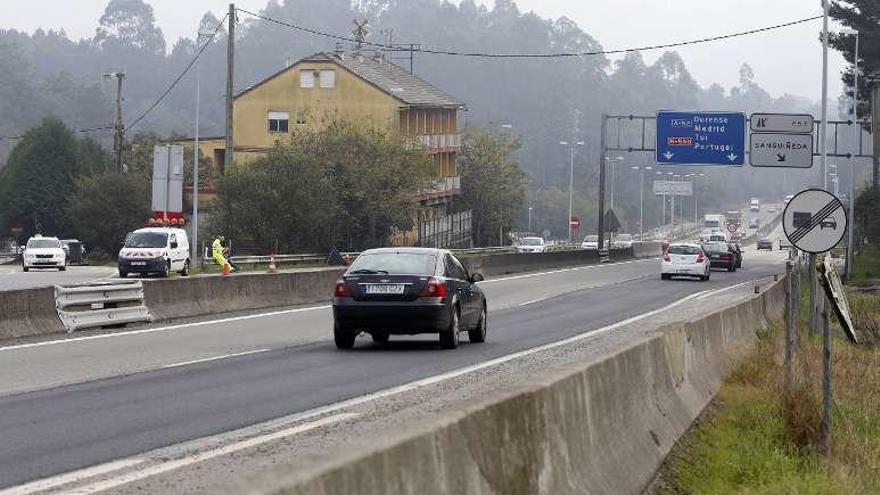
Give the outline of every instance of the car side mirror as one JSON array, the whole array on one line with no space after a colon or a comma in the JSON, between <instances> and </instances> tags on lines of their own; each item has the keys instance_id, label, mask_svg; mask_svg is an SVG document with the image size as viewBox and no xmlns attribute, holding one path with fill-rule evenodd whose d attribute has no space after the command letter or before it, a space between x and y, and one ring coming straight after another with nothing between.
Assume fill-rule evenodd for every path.
<instances>
[{"instance_id":1,"label":"car side mirror","mask_svg":"<svg viewBox=\"0 0 880 495\"><path fill-rule=\"evenodd\" d=\"M481 282L485 280L485 278L482 274L478 273L474 273L470 275L470 280L472 283L476 283Z\"/></svg>"}]
</instances>

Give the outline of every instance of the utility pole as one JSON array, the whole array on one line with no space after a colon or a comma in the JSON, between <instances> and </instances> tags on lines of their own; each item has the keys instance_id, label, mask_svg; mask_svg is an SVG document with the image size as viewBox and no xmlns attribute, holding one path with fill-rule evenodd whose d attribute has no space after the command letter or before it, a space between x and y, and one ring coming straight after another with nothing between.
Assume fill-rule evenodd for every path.
<instances>
[{"instance_id":1,"label":"utility pole","mask_svg":"<svg viewBox=\"0 0 880 495\"><path fill-rule=\"evenodd\" d=\"M233 126L233 98L234 54L235 32L236 11L234 3L229 3L228 22L227 57L226 105L226 116L225 147L223 171L231 169L233 162L234 145Z\"/></svg>"},{"instance_id":2,"label":"utility pole","mask_svg":"<svg viewBox=\"0 0 880 495\"><path fill-rule=\"evenodd\" d=\"M598 212L597 241L597 249L601 251L604 247L604 216L605 212L604 207L605 198L606 160L606 138L607 114L602 114L601 118L600 137L599 178Z\"/></svg>"},{"instance_id":3,"label":"utility pole","mask_svg":"<svg viewBox=\"0 0 880 495\"><path fill-rule=\"evenodd\" d=\"M854 243L855 218L854 213L855 195L856 167L855 163L856 157L861 151L860 139L861 127L858 122L858 106L859 102L858 95L859 71L859 50L860 34L857 30L853 32L855 36L854 59L854 73L853 108L854 145L858 148L850 159L850 170L849 213L847 249L847 253L845 269L845 278L849 283L851 276L851 272L855 254Z\"/></svg>"},{"instance_id":4,"label":"utility pole","mask_svg":"<svg viewBox=\"0 0 880 495\"><path fill-rule=\"evenodd\" d=\"M823 70L822 74L821 115L822 122L820 127L821 133L820 146L821 151L823 182L823 189L828 190L827 159L827 136L828 128L827 115L828 93L828 27L829 5L828 0L822 0L823 14L823 26L822 39L823 53L822 58Z\"/></svg>"},{"instance_id":5,"label":"utility pole","mask_svg":"<svg viewBox=\"0 0 880 495\"><path fill-rule=\"evenodd\" d=\"M115 164L117 173L123 173L124 127L122 116L122 93L123 81L125 77L125 73L121 72L106 73L104 78L115 78L117 82L116 107L116 114L114 124L114 142Z\"/></svg>"}]
</instances>

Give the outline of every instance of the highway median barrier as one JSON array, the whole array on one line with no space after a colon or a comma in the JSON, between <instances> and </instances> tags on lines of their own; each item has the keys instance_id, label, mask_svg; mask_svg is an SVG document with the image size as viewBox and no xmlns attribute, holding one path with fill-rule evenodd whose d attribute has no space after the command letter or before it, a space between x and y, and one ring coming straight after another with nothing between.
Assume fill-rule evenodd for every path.
<instances>
[{"instance_id":1,"label":"highway median barrier","mask_svg":"<svg viewBox=\"0 0 880 495\"><path fill-rule=\"evenodd\" d=\"M582 363L552 368L526 381L519 387L470 401L430 418L423 417L395 426L393 431L376 432L375 438L362 438L291 465L283 465L227 488L227 493L303 495L504 494L640 494L649 485L669 451L714 396L733 358L755 345L758 330L782 315L785 297L783 284L778 282L760 294L699 319L666 326L633 341L621 342L617 350Z\"/></svg>"},{"instance_id":2,"label":"highway median barrier","mask_svg":"<svg viewBox=\"0 0 880 495\"><path fill-rule=\"evenodd\" d=\"M56 310L55 291L53 287L7 291L0 291L0 340L17 339L64 332L65 330Z\"/></svg>"}]
</instances>

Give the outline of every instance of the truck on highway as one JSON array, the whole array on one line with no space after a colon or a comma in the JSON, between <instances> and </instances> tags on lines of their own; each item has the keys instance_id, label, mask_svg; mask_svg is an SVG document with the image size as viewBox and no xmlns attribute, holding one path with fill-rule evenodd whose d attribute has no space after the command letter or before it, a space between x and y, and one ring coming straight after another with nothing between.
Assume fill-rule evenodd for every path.
<instances>
[{"instance_id":1,"label":"truck on highway","mask_svg":"<svg viewBox=\"0 0 880 495\"><path fill-rule=\"evenodd\" d=\"M750 201L749 206L749 210L752 212L759 212L760 210L760 202L758 198L751 198Z\"/></svg>"},{"instance_id":2,"label":"truck on highway","mask_svg":"<svg viewBox=\"0 0 880 495\"><path fill-rule=\"evenodd\" d=\"M726 223L725 215L721 214L706 214L704 217L704 227L712 229L723 229Z\"/></svg>"}]
</instances>

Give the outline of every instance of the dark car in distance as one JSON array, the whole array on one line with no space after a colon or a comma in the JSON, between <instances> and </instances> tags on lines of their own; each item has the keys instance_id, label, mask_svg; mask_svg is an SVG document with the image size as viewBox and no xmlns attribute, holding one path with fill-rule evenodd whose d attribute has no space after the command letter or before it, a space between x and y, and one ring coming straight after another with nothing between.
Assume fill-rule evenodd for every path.
<instances>
[{"instance_id":1,"label":"dark car in distance","mask_svg":"<svg viewBox=\"0 0 880 495\"><path fill-rule=\"evenodd\" d=\"M759 239L757 242L757 247L756 245L757 250L762 250L764 249L772 251L773 249L773 244L772 239L764 237L766 238Z\"/></svg>"},{"instance_id":2,"label":"dark car in distance","mask_svg":"<svg viewBox=\"0 0 880 495\"><path fill-rule=\"evenodd\" d=\"M704 244L703 249L710 261L710 268L724 268L731 272L736 271L737 265L736 254L732 247L727 243L723 242L712 242Z\"/></svg>"},{"instance_id":3,"label":"dark car in distance","mask_svg":"<svg viewBox=\"0 0 880 495\"><path fill-rule=\"evenodd\" d=\"M375 343L386 343L391 335L438 334L442 348L451 349L458 346L460 332L467 331L470 342L481 343L485 341L487 330L487 311L485 295L477 284L484 279L480 273L469 274L463 264L448 250L428 248L382 248L368 250L360 254L336 283L332 303L334 322L334 340L339 349L352 349L357 336L363 332L369 333Z\"/></svg>"}]
</instances>

